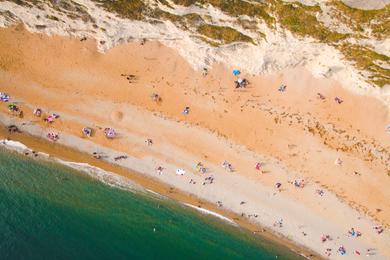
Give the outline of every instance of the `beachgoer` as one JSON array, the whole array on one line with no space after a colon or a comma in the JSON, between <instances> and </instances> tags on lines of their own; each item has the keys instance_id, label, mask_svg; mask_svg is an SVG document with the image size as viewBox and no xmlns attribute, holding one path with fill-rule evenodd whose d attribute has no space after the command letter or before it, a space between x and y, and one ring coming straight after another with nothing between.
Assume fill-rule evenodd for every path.
<instances>
[{"instance_id":1,"label":"beachgoer","mask_svg":"<svg viewBox=\"0 0 390 260\"><path fill-rule=\"evenodd\" d=\"M234 80L235 86L235 88L245 88L249 83L246 79L238 78L235 82Z\"/></svg>"},{"instance_id":2,"label":"beachgoer","mask_svg":"<svg viewBox=\"0 0 390 260\"><path fill-rule=\"evenodd\" d=\"M262 166L260 162L257 162L255 168L257 170L261 171L261 166Z\"/></svg>"},{"instance_id":3,"label":"beachgoer","mask_svg":"<svg viewBox=\"0 0 390 260\"><path fill-rule=\"evenodd\" d=\"M229 171L232 172L234 171L232 165L228 162L225 160L222 165L222 166L224 169Z\"/></svg>"},{"instance_id":4,"label":"beachgoer","mask_svg":"<svg viewBox=\"0 0 390 260\"><path fill-rule=\"evenodd\" d=\"M34 115L35 116L40 117L42 114L42 110L40 108L36 108L33 113Z\"/></svg>"},{"instance_id":5,"label":"beachgoer","mask_svg":"<svg viewBox=\"0 0 390 260\"><path fill-rule=\"evenodd\" d=\"M346 250L344 246L340 246L338 250L338 251L341 255L345 255L346 254Z\"/></svg>"},{"instance_id":6,"label":"beachgoer","mask_svg":"<svg viewBox=\"0 0 390 260\"><path fill-rule=\"evenodd\" d=\"M337 97L336 96L334 100L339 104L341 104L343 101L341 98Z\"/></svg>"},{"instance_id":7,"label":"beachgoer","mask_svg":"<svg viewBox=\"0 0 390 260\"><path fill-rule=\"evenodd\" d=\"M10 100L10 96L8 94L0 92L0 101L4 102L8 102Z\"/></svg>"},{"instance_id":8,"label":"beachgoer","mask_svg":"<svg viewBox=\"0 0 390 260\"><path fill-rule=\"evenodd\" d=\"M341 166L343 162L340 158L337 158L335 161L335 165Z\"/></svg>"},{"instance_id":9,"label":"beachgoer","mask_svg":"<svg viewBox=\"0 0 390 260\"><path fill-rule=\"evenodd\" d=\"M164 169L163 167L159 166L156 168L157 173L160 175L161 175Z\"/></svg>"},{"instance_id":10,"label":"beachgoer","mask_svg":"<svg viewBox=\"0 0 390 260\"><path fill-rule=\"evenodd\" d=\"M51 132L47 134L47 136L50 140L55 141L57 141L59 139L59 135L56 133Z\"/></svg>"},{"instance_id":11,"label":"beachgoer","mask_svg":"<svg viewBox=\"0 0 390 260\"><path fill-rule=\"evenodd\" d=\"M378 234L381 234L384 230L382 226L374 226L374 228Z\"/></svg>"},{"instance_id":12,"label":"beachgoer","mask_svg":"<svg viewBox=\"0 0 390 260\"><path fill-rule=\"evenodd\" d=\"M145 141L148 146L154 145L153 144L153 140L149 138Z\"/></svg>"},{"instance_id":13,"label":"beachgoer","mask_svg":"<svg viewBox=\"0 0 390 260\"><path fill-rule=\"evenodd\" d=\"M203 70L202 74L204 78L205 77L208 75L208 69L204 67Z\"/></svg>"},{"instance_id":14,"label":"beachgoer","mask_svg":"<svg viewBox=\"0 0 390 260\"><path fill-rule=\"evenodd\" d=\"M93 132L92 128L86 127L82 129L82 133L86 136L89 137L91 137Z\"/></svg>"},{"instance_id":15,"label":"beachgoer","mask_svg":"<svg viewBox=\"0 0 390 260\"><path fill-rule=\"evenodd\" d=\"M162 101L162 98L156 93L152 93L151 97L154 102L158 103Z\"/></svg>"},{"instance_id":16,"label":"beachgoer","mask_svg":"<svg viewBox=\"0 0 390 260\"><path fill-rule=\"evenodd\" d=\"M321 100L325 100L325 96L320 93L317 93L317 95Z\"/></svg>"},{"instance_id":17,"label":"beachgoer","mask_svg":"<svg viewBox=\"0 0 390 260\"><path fill-rule=\"evenodd\" d=\"M176 170L176 174L179 175L184 175L185 174L185 170L177 168L179 169Z\"/></svg>"},{"instance_id":18,"label":"beachgoer","mask_svg":"<svg viewBox=\"0 0 390 260\"><path fill-rule=\"evenodd\" d=\"M184 115L188 115L190 111L190 107L185 107L182 113Z\"/></svg>"},{"instance_id":19,"label":"beachgoer","mask_svg":"<svg viewBox=\"0 0 390 260\"><path fill-rule=\"evenodd\" d=\"M116 137L116 131L112 128L105 128L104 131L104 133L107 138L112 139Z\"/></svg>"},{"instance_id":20,"label":"beachgoer","mask_svg":"<svg viewBox=\"0 0 390 260\"><path fill-rule=\"evenodd\" d=\"M287 87L286 85L282 84L283 85L279 86L278 91L281 92L285 92Z\"/></svg>"}]
</instances>

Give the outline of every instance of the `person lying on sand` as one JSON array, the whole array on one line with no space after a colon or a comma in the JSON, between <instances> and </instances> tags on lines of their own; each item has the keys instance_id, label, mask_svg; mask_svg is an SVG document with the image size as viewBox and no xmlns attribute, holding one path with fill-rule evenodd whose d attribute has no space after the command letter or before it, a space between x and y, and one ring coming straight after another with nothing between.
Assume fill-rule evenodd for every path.
<instances>
[{"instance_id":1,"label":"person lying on sand","mask_svg":"<svg viewBox=\"0 0 390 260\"><path fill-rule=\"evenodd\" d=\"M317 93L318 98L322 100L325 100L325 96L320 93Z\"/></svg>"},{"instance_id":2,"label":"person lying on sand","mask_svg":"<svg viewBox=\"0 0 390 260\"><path fill-rule=\"evenodd\" d=\"M238 78L235 82L234 80L235 86L236 90L238 88L244 88L249 84L248 80L239 78L239 80Z\"/></svg>"},{"instance_id":3,"label":"person lying on sand","mask_svg":"<svg viewBox=\"0 0 390 260\"><path fill-rule=\"evenodd\" d=\"M190 107L185 107L182 113L184 115L188 115L190 111Z\"/></svg>"},{"instance_id":4,"label":"person lying on sand","mask_svg":"<svg viewBox=\"0 0 390 260\"><path fill-rule=\"evenodd\" d=\"M161 175L164 169L162 166L158 166L156 169L156 172L160 175Z\"/></svg>"},{"instance_id":5,"label":"person lying on sand","mask_svg":"<svg viewBox=\"0 0 390 260\"><path fill-rule=\"evenodd\" d=\"M235 171L234 170L231 164L225 160L222 165L222 167L226 170L230 171L231 172Z\"/></svg>"},{"instance_id":6,"label":"person lying on sand","mask_svg":"<svg viewBox=\"0 0 390 260\"><path fill-rule=\"evenodd\" d=\"M343 103L343 100L341 98L337 97L336 96L334 100L339 104Z\"/></svg>"},{"instance_id":7,"label":"person lying on sand","mask_svg":"<svg viewBox=\"0 0 390 260\"><path fill-rule=\"evenodd\" d=\"M129 157L125 155L121 155L114 158L115 162L116 161L124 159L127 159Z\"/></svg>"}]
</instances>

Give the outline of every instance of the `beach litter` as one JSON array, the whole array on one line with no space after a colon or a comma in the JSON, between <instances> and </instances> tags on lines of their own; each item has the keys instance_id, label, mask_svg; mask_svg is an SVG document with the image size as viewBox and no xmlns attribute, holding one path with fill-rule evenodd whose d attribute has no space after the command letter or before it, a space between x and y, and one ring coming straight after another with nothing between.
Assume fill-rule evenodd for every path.
<instances>
[{"instance_id":1,"label":"beach litter","mask_svg":"<svg viewBox=\"0 0 390 260\"><path fill-rule=\"evenodd\" d=\"M185 170L177 168L179 169L176 170L176 174L179 175L183 176L185 174Z\"/></svg>"},{"instance_id":2,"label":"beach litter","mask_svg":"<svg viewBox=\"0 0 390 260\"><path fill-rule=\"evenodd\" d=\"M0 92L0 101L4 102L8 102L10 100L10 96L8 94Z\"/></svg>"}]
</instances>

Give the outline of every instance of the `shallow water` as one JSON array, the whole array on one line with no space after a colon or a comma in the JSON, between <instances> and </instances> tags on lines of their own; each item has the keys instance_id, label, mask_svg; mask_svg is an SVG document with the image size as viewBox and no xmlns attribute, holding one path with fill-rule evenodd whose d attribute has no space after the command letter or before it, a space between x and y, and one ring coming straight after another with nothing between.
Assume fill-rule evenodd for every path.
<instances>
[{"instance_id":1,"label":"shallow water","mask_svg":"<svg viewBox=\"0 0 390 260\"><path fill-rule=\"evenodd\" d=\"M285 248L255 237L249 233L213 217L202 214L167 199L160 199L153 195L127 191L106 185L84 174L57 164L33 160L18 154L8 152L0 149L0 259L158 259L272 259L300 259L300 257Z\"/></svg>"}]
</instances>

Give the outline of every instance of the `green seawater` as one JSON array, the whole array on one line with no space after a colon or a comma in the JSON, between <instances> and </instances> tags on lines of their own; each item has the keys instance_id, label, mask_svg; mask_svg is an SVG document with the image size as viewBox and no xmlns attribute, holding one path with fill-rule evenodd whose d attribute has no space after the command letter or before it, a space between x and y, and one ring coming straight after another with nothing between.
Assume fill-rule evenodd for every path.
<instances>
[{"instance_id":1,"label":"green seawater","mask_svg":"<svg viewBox=\"0 0 390 260\"><path fill-rule=\"evenodd\" d=\"M300 259L300 257L285 248L255 237L248 232L224 222L212 216L204 215L170 200L138 192L132 192L109 186L86 175L61 165L32 159L0 149L0 259L276 259Z\"/></svg>"}]
</instances>

